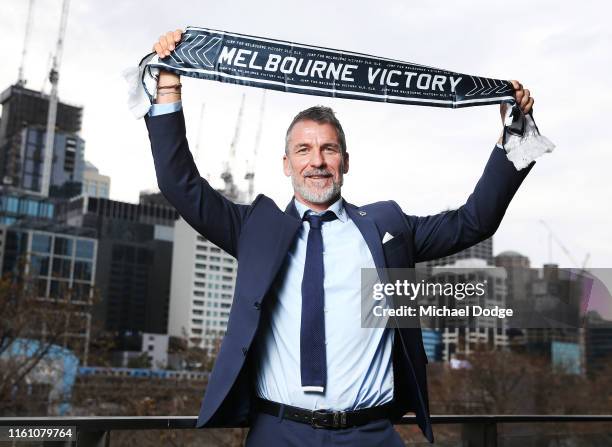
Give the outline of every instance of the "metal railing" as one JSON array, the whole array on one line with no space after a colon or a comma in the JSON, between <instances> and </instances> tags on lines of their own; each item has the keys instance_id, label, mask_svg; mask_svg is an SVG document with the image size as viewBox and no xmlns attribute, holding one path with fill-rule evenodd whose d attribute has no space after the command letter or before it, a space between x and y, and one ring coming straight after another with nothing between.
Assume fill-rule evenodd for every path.
<instances>
[{"instance_id":1,"label":"metal railing","mask_svg":"<svg viewBox=\"0 0 612 447\"><path fill-rule=\"evenodd\" d=\"M6 417L0 418L0 427L36 426L41 427L76 427L76 446L81 447L107 447L111 446L110 435L112 431L121 430L163 430L196 429L197 416L153 416L143 417L139 416L129 417L122 416L112 417L95 417ZM498 447L498 424L539 423L603 423L610 422L612 432L612 414L609 415L432 415L431 419L433 424L462 425L461 438L463 445L470 447ZM416 424L416 416L404 416L398 424Z\"/></svg>"}]
</instances>

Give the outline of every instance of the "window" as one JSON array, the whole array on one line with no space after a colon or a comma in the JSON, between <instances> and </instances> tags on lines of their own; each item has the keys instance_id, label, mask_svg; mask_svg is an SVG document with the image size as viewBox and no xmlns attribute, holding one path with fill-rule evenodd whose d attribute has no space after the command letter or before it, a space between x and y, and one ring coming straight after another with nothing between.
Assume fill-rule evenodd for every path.
<instances>
[{"instance_id":1,"label":"window","mask_svg":"<svg viewBox=\"0 0 612 447\"><path fill-rule=\"evenodd\" d=\"M68 290L68 282L64 281L52 280L50 284L50 291L49 296L55 298L66 299L69 293Z\"/></svg>"},{"instance_id":2,"label":"window","mask_svg":"<svg viewBox=\"0 0 612 447\"><path fill-rule=\"evenodd\" d=\"M48 280L46 279L40 279L36 281L37 287L37 293L38 297L46 297L47 295L47 286Z\"/></svg>"},{"instance_id":3,"label":"window","mask_svg":"<svg viewBox=\"0 0 612 447\"><path fill-rule=\"evenodd\" d=\"M35 201L31 200L27 200L26 202L27 206L26 213L30 216L32 216L37 217L38 215L39 203Z\"/></svg>"},{"instance_id":4,"label":"window","mask_svg":"<svg viewBox=\"0 0 612 447\"><path fill-rule=\"evenodd\" d=\"M52 276L62 278L66 278L66 279L70 278L71 260L69 259L59 258L55 257L53 260L52 271Z\"/></svg>"},{"instance_id":5,"label":"window","mask_svg":"<svg viewBox=\"0 0 612 447\"><path fill-rule=\"evenodd\" d=\"M37 276L47 276L49 273L49 257L44 256L32 255L31 258L31 263L32 273Z\"/></svg>"},{"instance_id":6,"label":"window","mask_svg":"<svg viewBox=\"0 0 612 447\"><path fill-rule=\"evenodd\" d=\"M32 240L32 251L42 253L51 253L51 237L52 236L38 233L34 233Z\"/></svg>"},{"instance_id":7,"label":"window","mask_svg":"<svg viewBox=\"0 0 612 447\"><path fill-rule=\"evenodd\" d=\"M57 254L67 256L72 256L73 246L72 241L74 240L70 239L61 237L55 237L54 253Z\"/></svg>"},{"instance_id":8,"label":"window","mask_svg":"<svg viewBox=\"0 0 612 447\"><path fill-rule=\"evenodd\" d=\"M108 198L109 196L109 192L108 188L106 184L100 184L99 189L99 197Z\"/></svg>"},{"instance_id":9,"label":"window","mask_svg":"<svg viewBox=\"0 0 612 447\"><path fill-rule=\"evenodd\" d=\"M93 259L94 254L94 242L91 240L80 239L76 241L76 251L75 256L79 258Z\"/></svg>"},{"instance_id":10,"label":"window","mask_svg":"<svg viewBox=\"0 0 612 447\"><path fill-rule=\"evenodd\" d=\"M9 197L6 203L6 210L13 213L17 213L18 211L19 202L18 199L13 197Z\"/></svg>"},{"instance_id":11,"label":"window","mask_svg":"<svg viewBox=\"0 0 612 447\"><path fill-rule=\"evenodd\" d=\"M87 284L75 282L73 288L73 295L72 299L78 301L89 301L90 297L91 289L91 285Z\"/></svg>"},{"instance_id":12,"label":"window","mask_svg":"<svg viewBox=\"0 0 612 447\"><path fill-rule=\"evenodd\" d=\"M90 281L92 277L92 263L85 261L75 261L74 266L74 279Z\"/></svg>"}]
</instances>

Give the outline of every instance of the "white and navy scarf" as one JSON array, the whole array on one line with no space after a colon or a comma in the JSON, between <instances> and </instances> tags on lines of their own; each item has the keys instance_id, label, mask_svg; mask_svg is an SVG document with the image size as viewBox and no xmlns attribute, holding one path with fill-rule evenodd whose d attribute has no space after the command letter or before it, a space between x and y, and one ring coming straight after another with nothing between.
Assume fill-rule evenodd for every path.
<instances>
[{"instance_id":1,"label":"white and navy scarf","mask_svg":"<svg viewBox=\"0 0 612 447\"><path fill-rule=\"evenodd\" d=\"M507 81L457 73L436 68L362 54L196 27L187 27L180 42L169 56L161 59L154 53L147 55L136 68L127 69L124 75L131 86L129 104L135 116L140 117L147 113L156 96L156 79L160 68L180 75L288 92L322 96L415 105L454 108L503 103L510 103L505 121L504 144L509 159L521 170L538 156L553 149L554 145L539 132L531 114L525 116L516 104L512 85Z\"/></svg>"}]
</instances>

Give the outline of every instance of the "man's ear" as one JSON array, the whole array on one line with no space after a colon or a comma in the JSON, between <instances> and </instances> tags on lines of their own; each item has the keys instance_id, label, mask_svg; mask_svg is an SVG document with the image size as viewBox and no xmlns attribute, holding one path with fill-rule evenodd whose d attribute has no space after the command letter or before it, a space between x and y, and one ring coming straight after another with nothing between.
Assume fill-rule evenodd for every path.
<instances>
[{"instance_id":1,"label":"man's ear","mask_svg":"<svg viewBox=\"0 0 612 447\"><path fill-rule=\"evenodd\" d=\"M284 173L287 177L291 176L292 171L291 170L290 162L286 154L284 155L283 156L283 167Z\"/></svg>"},{"instance_id":2,"label":"man's ear","mask_svg":"<svg viewBox=\"0 0 612 447\"><path fill-rule=\"evenodd\" d=\"M347 174L349 170L349 153L347 152L345 152L343 156L344 158L344 164L343 162L344 167L343 174Z\"/></svg>"}]
</instances>

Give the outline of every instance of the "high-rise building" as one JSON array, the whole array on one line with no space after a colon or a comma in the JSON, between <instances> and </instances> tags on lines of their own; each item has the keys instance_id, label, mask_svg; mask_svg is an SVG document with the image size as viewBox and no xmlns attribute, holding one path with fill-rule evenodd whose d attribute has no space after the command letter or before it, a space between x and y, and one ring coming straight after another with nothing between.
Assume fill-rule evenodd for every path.
<instances>
[{"instance_id":1,"label":"high-rise building","mask_svg":"<svg viewBox=\"0 0 612 447\"><path fill-rule=\"evenodd\" d=\"M592 311L587 314L587 323L584 332L583 345L584 343L584 361L587 374L594 376L600 373L609 372L612 368L612 321L604 320L600 315Z\"/></svg>"},{"instance_id":2,"label":"high-rise building","mask_svg":"<svg viewBox=\"0 0 612 447\"><path fill-rule=\"evenodd\" d=\"M48 95L16 85L12 85L0 94L0 103L3 107L0 122L0 185L18 191L37 195L41 194L44 163L46 125L49 102ZM69 198L81 193L84 164L84 141L79 135L81 127L82 108L59 102L51 168L49 196L54 197Z\"/></svg>"},{"instance_id":3,"label":"high-rise building","mask_svg":"<svg viewBox=\"0 0 612 447\"><path fill-rule=\"evenodd\" d=\"M173 226L178 213L172 208L150 203L134 204L86 196L81 196L58 206L58 218L73 226L95 229L98 240L98 251L96 271L96 281L100 294L100 301L94 309L94 319L103 324L106 329L121 334L146 332L164 334L167 330L168 304L170 293L170 275L172 263Z\"/></svg>"},{"instance_id":4,"label":"high-rise building","mask_svg":"<svg viewBox=\"0 0 612 447\"><path fill-rule=\"evenodd\" d=\"M33 283L36 297L42 300L57 299L66 299L80 308L68 317L76 330L71 329L67 347L74 349L76 355L86 364L91 324L91 304L95 282L95 273L97 253L97 242L95 238L95 232L90 229L81 229L53 223L49 221L20 221L9 226L0 224L0 272L4 278L10 274L17 278L27 275ZM44 328L40 327L40 333L32 336L44 335Z\"/></svg>"},{"instance_id":5,"label":"high-rise building","mask_svg":"<svg viewBox=\"0 0 612 447\"><path fill-rule=\"evenodd\" d=\"M41 197L33 196L21 193L10 192L5 188L0 187L0 224L9 225L21 220L41 220L52 221L54 217L55 204L53 200Z\"/></svg>"},{"instance_id":6,"label":"high-rise building","mask_svg":"<svg viewBox=\"0 0 612 447\"><path fill-rule=\"evenodd\" d=\"M188 337L192 344L199 346L210 351L214 351L218 342L225 333L232 301L237 271L237 260L196 232L186 221L181 218L175 224L172 271L172 280L168 327L168 334L172 336Z\"/></svg>"},{"instance_id":7,"label":"high-rise building","mask_svg":"<svg viewBox=\"0 0 612 447\"><path fill-rule=\"evenodd\" d=\"M495 256L494 262L497 267L501 267L506 270L508 277L508 295L512 301L523 301L529 297L529 289L531 282L535 279L533 274L537 271L530 268L530 262L529 258L515 251L505 251Z\"/></svg>"},{"instance_id":8,"label":"high-rise building","mask_svg":"<svg viewBox=\"0 0 612 447\"><path fill-rule=\"evenodd\" d=\"M423 304L459 308L472 307L476 305L489 309L495 307L505 308L507 297L507 273L502 269L494 268L483 259L459 259L451 264L435 267L432 272L432 282L443 284L461 284L463 288L468 283L486 285L487 291L482 297L477 294L465 297L458 301L456 296L449 296L442 294L421 299ZM465 356L482 347L490 349L506 348L509 343L507 320L486 316L465 316L447 317L433 317L428 325L441 333L442 337L442 360L449 361L457 356Z\"/></svg>"},{"instance_id":9,"label":"high-rise building","mask_svg":"<svg viewBox=\"0 0 612 447\"><path fill-rule=\"evenodd\" d=\"M100 174L98 169L90 161L85 161L85 167L83 173L82 193L92 197L105 198L109 199L110 193L110 188L111 180L109 176Z\"/></svg>"},{"instance_id":10,"label":"high-rise building","mask_svg":"<svg viewBox=\"0 0 612 447\"><path fill-rule=\"evenodd\" d=\"M480 259L485 260L487 264L492 265L494 260L493 253L493 238L491 237L480 242L457 253L444 257L417 264L417 267L431 267L449 265L454 263L455 261L465 259Z\"/></svg>"},{"instance_id":11,"label":"high-rise building","mask_svg":"<svg viewBox=\"0 0 612 447\"><path fill-rule=\"evenodd\" d=\"M210 353L215 352L226 330L233 297L237 271L237 260L233 257L195 231L184 219L180 218L174 228L174 238L171 293L168 326L169 336L187 337L191 344L205 349ZM225 182L225 188L218 191L235 202L242 203L246 200L246 191L240 191L234 183L230 172L226 171L222 177Z\"/></svg>"}]
</instances>

